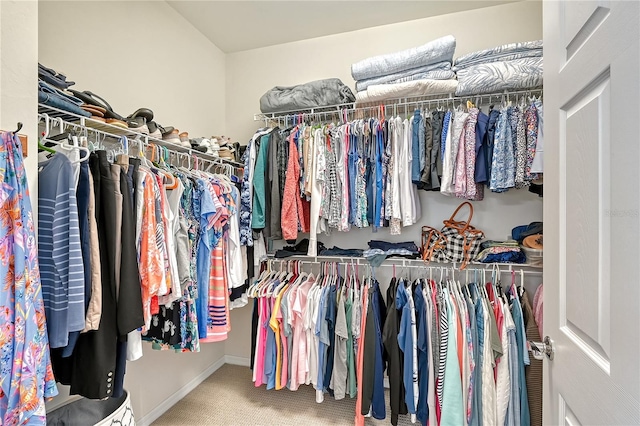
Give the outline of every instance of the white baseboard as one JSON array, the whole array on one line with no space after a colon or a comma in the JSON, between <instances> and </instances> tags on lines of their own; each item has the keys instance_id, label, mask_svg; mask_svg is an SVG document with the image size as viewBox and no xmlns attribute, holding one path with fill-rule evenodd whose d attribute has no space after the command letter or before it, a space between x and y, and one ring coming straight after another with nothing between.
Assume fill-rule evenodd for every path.
<instances>
[{"instance_id":1,"label":"white baseboard","mask_svg":"<svg viewBox=\"0 0 640 426\"><path fill-rule=\"evenodd\" d=\"M236 365L248 367L250 366L250 358L245 357L241 357L230 355L225 355L224 358L226 364Z\"/></svg>"},{"instance_id":2,"label":"white baseboard","mask_svg":"<svg viewBox=\"0 0 640 426\"><path fill-rule=\"evenodd\" d=\"M223 356L211 365L205 370L176 392L166 399L141 419L136 421L136 426L149 426L157 419L183 398L205 380L218 369L226 363L226 356ZM233 357L236 358L243 359L238 357Z\"/></svg>"}]
</instances>

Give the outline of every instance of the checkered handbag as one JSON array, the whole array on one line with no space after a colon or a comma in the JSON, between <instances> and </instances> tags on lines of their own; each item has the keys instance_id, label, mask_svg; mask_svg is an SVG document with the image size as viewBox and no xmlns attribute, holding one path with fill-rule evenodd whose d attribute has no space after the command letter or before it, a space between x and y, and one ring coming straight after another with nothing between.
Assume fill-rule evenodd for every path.
<instances>
[{"instance_id":1,"label":"checkered handbag","mask_svg":"<svg viewBox=\"0 0 640 426\"><path fill-rule=\"evenodd\" d=\"M484 233L480 230L475 228L470 224L473 216L473 207L471 203L467 202L462 202L448 220L443 221L444 225L441 231L441 233L446 241L446 248L436 253L432 260L461 263L461 269L464 269L468 263L476 258L480 250L480 246L481 242L484 238ZM465 205L469 207L469 218L465 221L460 221L456 220L456 216Z\"/></svg>"}]
</instances>

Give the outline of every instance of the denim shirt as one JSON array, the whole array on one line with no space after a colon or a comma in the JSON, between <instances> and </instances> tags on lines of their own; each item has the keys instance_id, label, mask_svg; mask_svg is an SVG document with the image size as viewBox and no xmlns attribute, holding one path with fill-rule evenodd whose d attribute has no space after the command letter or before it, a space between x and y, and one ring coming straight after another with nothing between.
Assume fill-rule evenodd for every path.
<instances>
[{"instance_id":1,"label":"denim shirt","mask_svg":"<svg viewBox=\"0 0 640 426\"><path fill-rule=\"evenodd\" d=\"M416 414L416 409L414 401L413 378L412 374L413 358L413 353L412 349L413 343L411 329L411 317L410 306L407 293L405 286L405 282L401 280L398 285L396 295L396 308L402 311L399 334L398 332L398 343L404 355L403 360L403 379L405 390L405 401L409 414Z\"/></svg>"},{"instance_id":2,"label":"denim shirt","mask_svg":"<svg viewBox=\"0 0 640 426\"><path fill-rule=\"evenodd\" d=\"M375 153L375 167L376 171L375 178L375 183L376 187L375 194L374 220L373 229L375 230L382 226L382 220L384 217L384 211L383 200L384 196L383 191L383 178L382 157L384 150L384 128L379 122L376 136Z\"/></svg>"},{"instance_id":3,"label":"denim shirt","mask_svg":"<svg viewBox=\"0 0 640 426\"><path fill-rule=\"evenodd\" d=\"M476 285L475 283L471 288L472 292L475 293L477 298L475 302L476 325L478 342L477 346L478 348L475 368L474 371L475 379L474 383L473 396L474 400L477 400L477 412L472 415L472 419L477 419L478 424L481 424L483 416L482 413L483 406L482 405L482 366L484 361L483 357L484 343L484 313L482 301L482 297L478 293Z\"/></svg>"}]
</instances>

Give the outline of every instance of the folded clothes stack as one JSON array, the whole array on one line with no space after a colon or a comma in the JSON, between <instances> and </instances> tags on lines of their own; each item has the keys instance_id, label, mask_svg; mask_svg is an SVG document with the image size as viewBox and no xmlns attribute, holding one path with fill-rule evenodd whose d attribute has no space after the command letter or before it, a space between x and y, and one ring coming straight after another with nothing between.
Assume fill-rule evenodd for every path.
<instances>
[{"instance_id":1,"label":"folded clothes stack","mask_svg":"<svg viewBox=\"0 0 640 426\"><path fill-rule=\"evenodd\" d=\"M322 250L319 254L322 256L333 256L354 257L362 257L363 253L363 249L345 249L335 246L334 247L327 249Z\"/></svg>"},{"instance_id":2,"label":"folded clothes stack","mask_svg":"<svg viewBox=\"0 0 640 426\"><path fill-rule=\"evenodd\" d=\"M91 113L86 111L81 108L84 102L67 91L67 89L76 83L71 81L67 81L67 77L58 73L54 70L38 64L38 102L48 106L86 117L90 117Z\"/></svg>"},{"instance_id":3,"label":"folded clothes stack","mask_svg":"<svg viewBox=\"0 0 640 426\"><path fill-rule=\"evenodd\" d=\"M305 238L296 244L292 246L286 246L281 249L276 251L274 255L275 258L282 258L294 256L306 256L308 251L309 243L309 239ZM322 242L317 242L317 252L321 252L320 253L326 249Z\"/></svg>"},{"instance_id":4,"label":"folded clothes stack","mask_svg":"<svg viewBox=\"0 0 640 426\"><path fill-rule=\"evenodd\" d=\"M368 243L369 249L364 251L363 255L369 262L373 266L377 267L388 257L394 256L415 259L419 257L419 250L415 243L410 241L408 242L392 243L384 241L372 240Z\"/></svg>"},{"instance_id":5,"label":"folded clothes stack","mask_svg":"<svg viewBox=\"0 0 640 426\"><path fill-rule=\"evenodd\" d=\"M458 78L458 84L456 95L463 96L507 90L520 90L541 87L543 82L543 40L513 43L471 53L460 57L455 60L453 68Z\"/></svg>"},{"instance_id":6,"label":"folded clothes stack","mask_svg":"<svg viewBox=\"0 0 640 426\"><path fill-rule=\"evenodd\" d=\"M450 35L432 41L420 46L398 52L367 58L352 65L351 70L352 75L356 82L356 102L360 103L375 102L390 98L408 96L420 96L450 93L456 91L457 83L451 65L456 45L456 39Z\"/></svg>"},{"instance_id":7,"label":"folded clothes stack","mask_svg":"<svg viewBox=\"0 0 640 426\"><path fill-rule=\"evenodd\" d=\"M95 122L101 122L142 134L174 144L231 160L240 161L236 154L238 144L234 145L229 138L219 138L220 143L215 137L211 139L201 138L190 139L188 132L182 132L171 126L164 127L155 121L153 111L148 108L140 108L125 118L117 113L105 99L90 91L80 91L69 88L75 84L73 81L68 81L66 76L38 63L38 72L39 76L38 87L39 91L38 96L39 103L54 108L80 116L89 117L92 121L87 122L87 126L95 126ZM53 117L60 117L68 121L76 121L77 117L60 113L56 113L46 108L46 113Z\"/></svg>"},{"instance_id":8,"label":"folded clothes stack","mask_svg":"<svg viewBox=\"0 0 640 426\"><path fill-rule=\"evenodd\" d=\"M476 258L477 261L485 263L526 263L526 256L522 251L517 241L513 240L501 241L496 241L488 240L481 243L481 251Z\"/></svg>"}]
</instances>

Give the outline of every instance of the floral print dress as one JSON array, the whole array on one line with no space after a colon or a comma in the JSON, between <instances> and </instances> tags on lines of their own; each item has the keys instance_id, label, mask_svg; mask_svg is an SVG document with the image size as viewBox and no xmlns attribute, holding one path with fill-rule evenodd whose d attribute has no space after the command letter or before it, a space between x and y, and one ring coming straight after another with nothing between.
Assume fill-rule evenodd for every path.
<instances>
[{"instance_id":1,"label":"floral print dress","mask_svg":"<svg viewBox=\"0 0 640 426\"><path fill-rule=\"evenodd\" d=\"M9 133L3 133L0 148L0 168L2 181L0 185L0 270L4 278L0 288L0 424L13 425L44 424L46 420L44 400L58 394L49 355L49 348L37 255L33 216L19 138Z\"/></svg>"}]
</instances>

